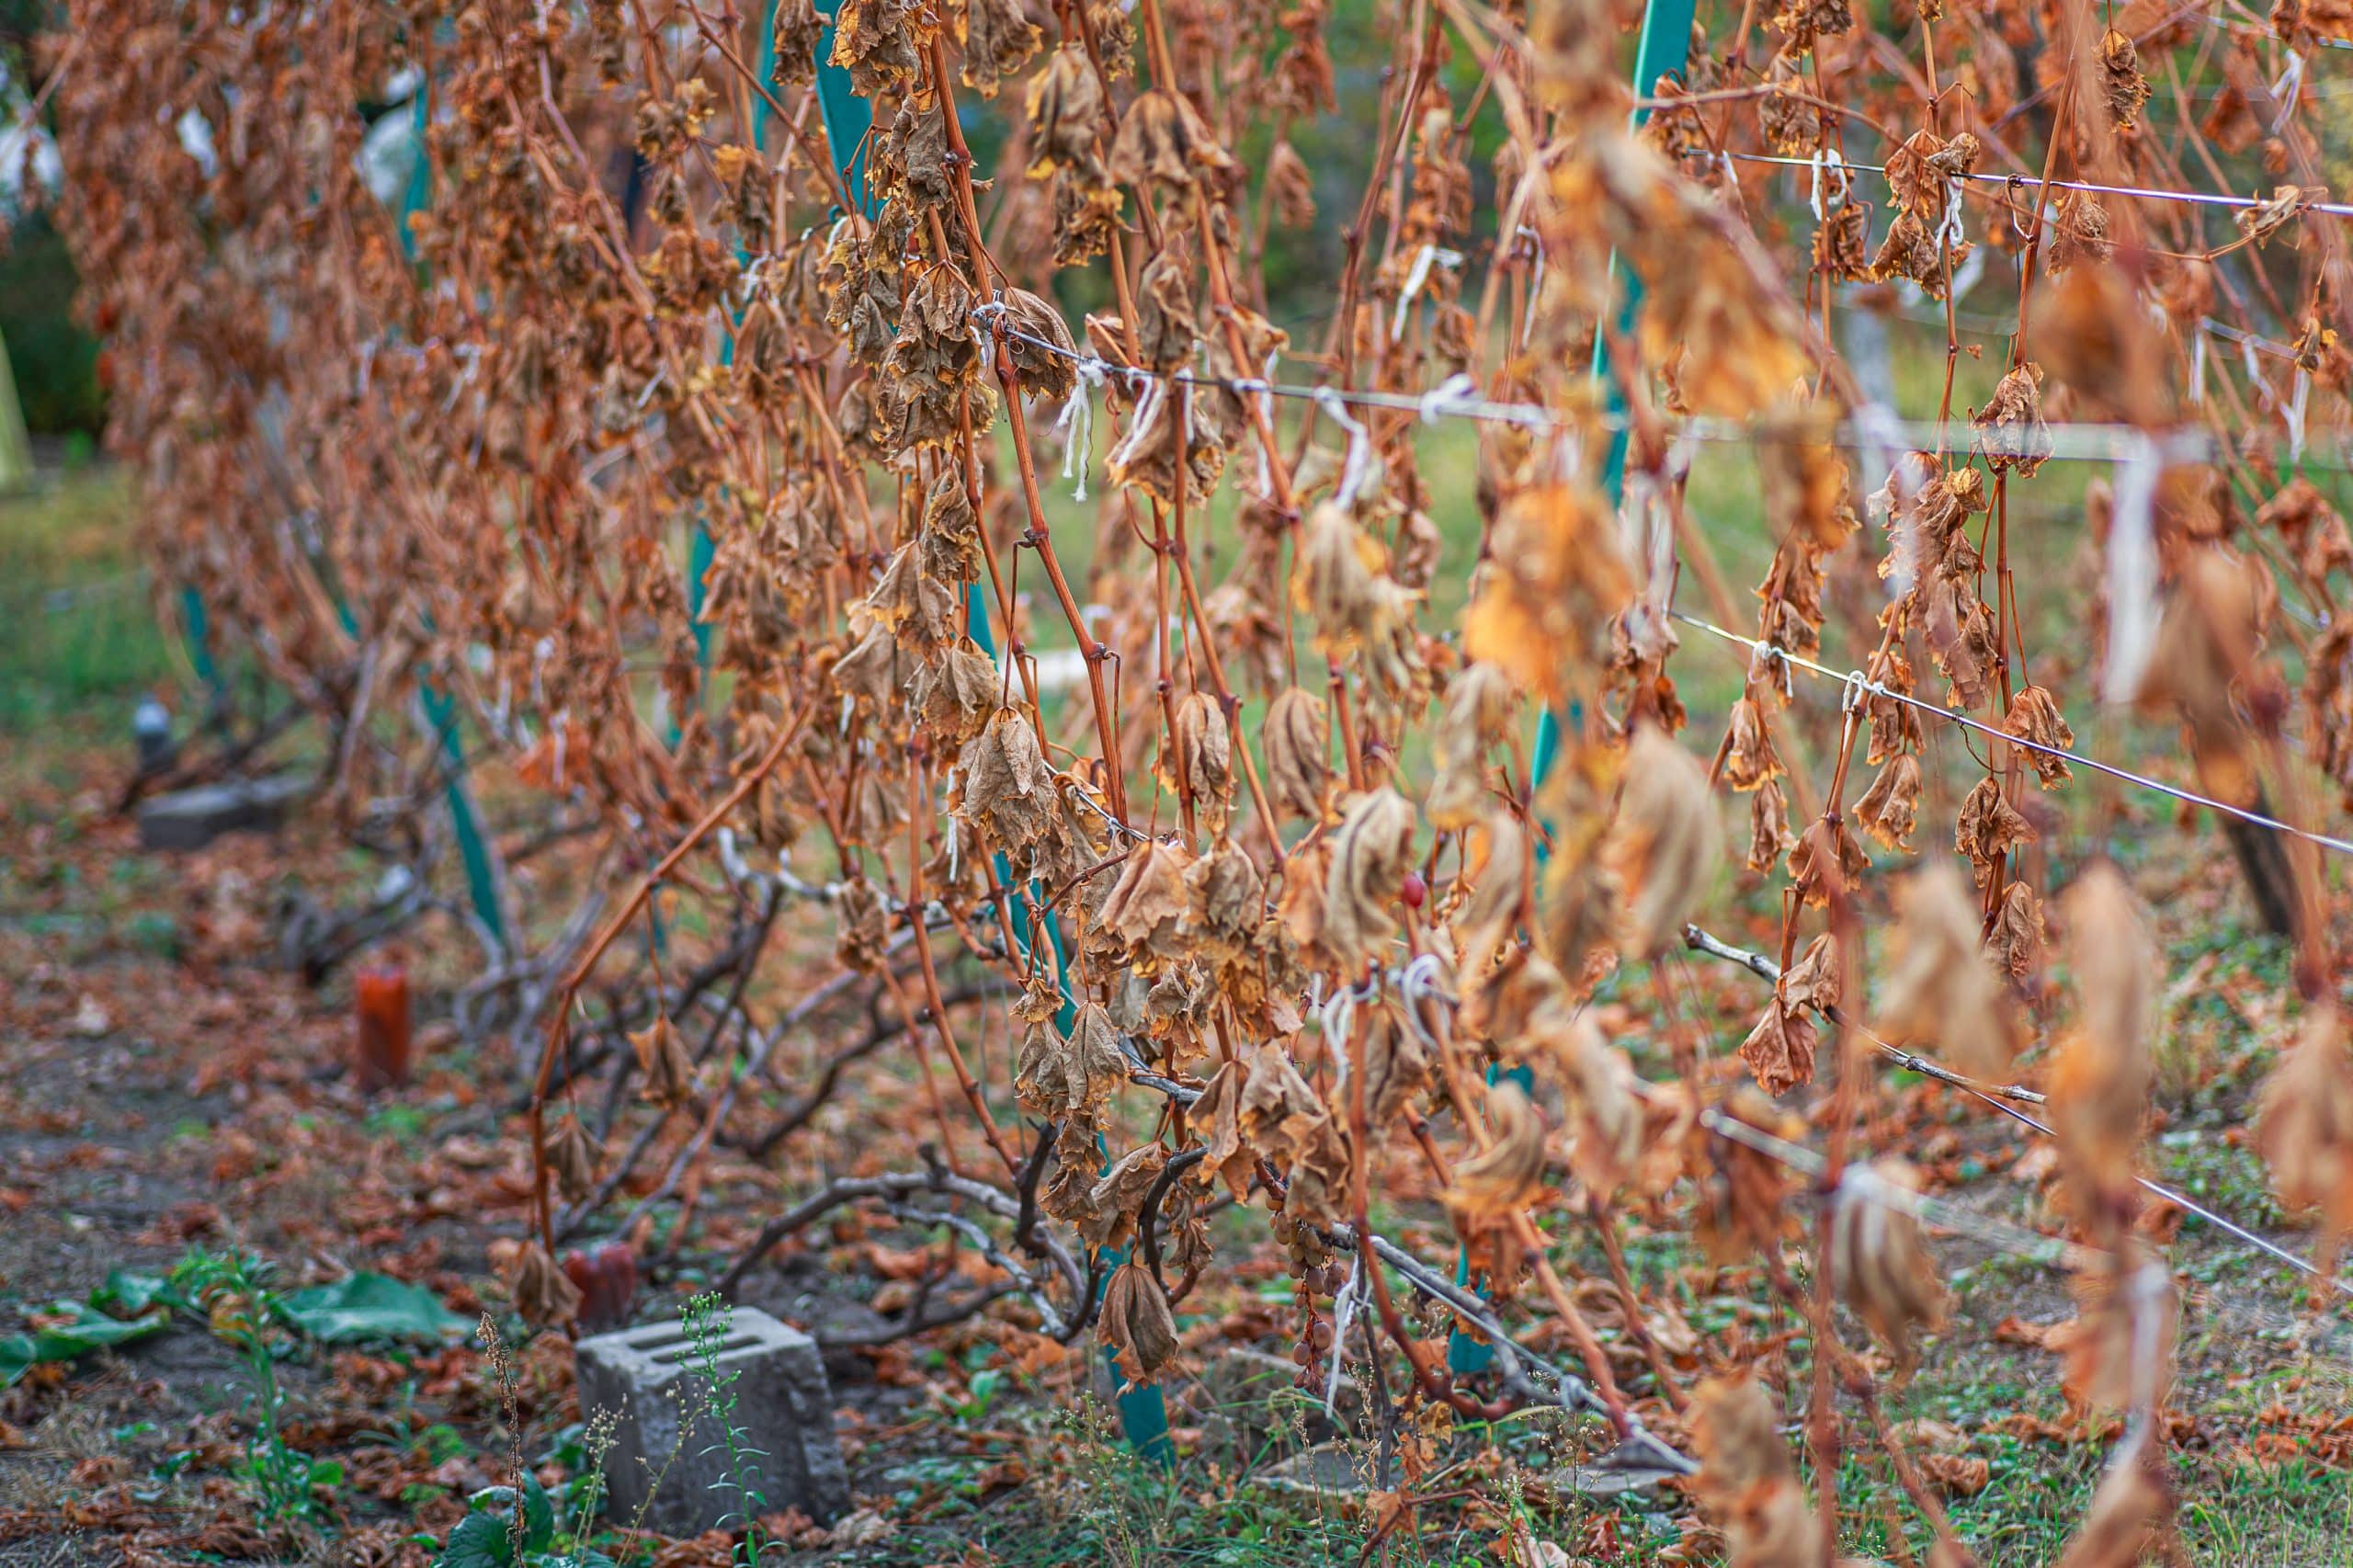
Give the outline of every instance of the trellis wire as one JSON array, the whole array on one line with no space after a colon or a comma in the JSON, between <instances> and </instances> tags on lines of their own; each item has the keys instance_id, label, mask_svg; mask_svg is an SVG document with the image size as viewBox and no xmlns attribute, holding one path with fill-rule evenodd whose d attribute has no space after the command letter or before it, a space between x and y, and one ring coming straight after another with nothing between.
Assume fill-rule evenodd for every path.
<instances>
[{"instance_id":1,"label":"trellis wire","mask_svg":"<svg viewBox=\"0 0 2353 1568\"><path fill-rule=\"evenodd\" d=\"M1721 639L1839 683L1855 692L1885 697L1998 741L2063 760L2187 803L2209 809L2258 827L2290 835L2339 854L2353 854L2353 841L2306 830L2266 814L2229 803L2074 751L2036 742L1868 678L1861 670L1839 671L1778 646L1725 629L1672 607L1665 612L1673 619Z\"/></svg>"},{"instance_id":2,"label":"trellis wire","mask_svg":"<svg viewBox=\"0 0 2353 1568\"><path fill-rule=\"evenodd\" d=\"M1885 1054L1893 1064L1983 1096L1995 1096L2038 1106L2048 1102L2045 1095L2016 1085L1990 1085L1949 1069L1929 1058L1896 1046L1865 1027L1858 1029ZM1688 947L1741 965L1767 981L1779 983L1780 968L1763 954L1732 947L1697 926L1687 924L1683 931ZM1819 1007L1824 1017L1836 1024L1847 1021L1835 1003Z\"/></svg>"},{"instance_id":3,"label":"trellis wire","mask_svg":"<svg viewBox=\"0 0 2353 1568\"><path fill-rule=\"evenodd\" d=\"M2135 1176L2136 1186L2242 1243L2342 1293L2353 1296L2353 1282L2329 1273L2177 1189L2148 1177ZM1922 1203L1893 1205L2011 1253L2044 1259L2049 1246L2069 1244L2030 1231L1996 1238L1988 1228L2015 1229L1969 1210L1930 1199ZM1860 1031L1899 1064L1970 1093L2046 1138L2057 1136L2052 1126L1997 1097L2006 1093L2041 1101L2041 1096L2011 1088L1992 1090L1927 1058L1900 1049L1864 1027ZM1812 1175L1824 1169L1820 1155L1710 1110L1701 1114L1702 1125ZM1151 1071L1146 1058L1124 1034L1118 1040L1127 1062L1127 1080L1186 1108L1197 1104L1203 1092ZM1685 926L1686 941L1695 949L1738 963L1768 979L1778 979L1779 967L1763 956L1727 945L1696 926ZM1449 1006L1457 1000L1443 991L1428 988L1421 994ZM1930 1210L1957 1210L1964 1218L1955 1221L1937 1217ZM1855 1195L1868 1201L1882 1201L1882 1193L1865 1188ZM1725 1131L1727 1126L1739 1126L1756 1141Z\"/></svg>"},{"instance_id":4,"label":"trellis wire","mask_svg":"<svg viewBox=\"0 0 2353 1568\"><path fill-rule=\"evenodd\" d=\"M2076 1270L2107 1256L2069 1241L2010 1223L1965 1206L1909 1190L1874 1176L1866 1165L1849 1164L1841 1175L1838 1194L1868 1202L1963 1235L2013 1255ZM1829 1166L1826 1158L1813 1149L1782 1138L1712 1108L1699 1111L1699 1123L1718 1136L1768 1156L1789 1168L1810 1176L1822 1176Z\"/></svg>"},{"instance_id":5,"label":"trellis wire","mask_svg":"<svg viewBox=\"0 0 2353 1568\"><path fill-rule=\"evenodd\" d=\"M1001 302L974 306L973 316L1007 338L1053 353L1078 367L1086 378L1118 378L1131 382L1158 381L1222 390L1239 396L1266 396L1415 414L1427 422L1453 417L1540 428L1606 431L1628 428L1628 421L1599 415L1572 415L1542 405L1494 400L1476 395L1470 376L1457 376L1422 394L1319 386L1123 365L1009 326ZM1973 429L1973 451L1988 456L2111 462L2151 455L2168 466L2211 460L2219 449L2211 431L2188 426L2155 431L2123 424L2061 423ZM1795 421L1784 426L1696 415L1668 422L1677 432L1705 441L1752 445L1767 439L1860 449L1904 445L1933 448L1949 433L1948 424L1889 417L1808 426Z\"/></svg>"},{"instance_id":6,"label":"trellis wire","mask_svg":"<svg viewBox=\"0 0 2353 1568\"><path fill-rule=\"evenodd\" d=\"M2018 1256L2068 1267L2080 1267L2091 1255L2090 1249L1927 1195L1907 1192L1884 1182L1866 1181L1850 1189L1849 1196L1900 1211ZM1823 1155L1711 1108L1699 1112L1699 1122L1714 1134L1750 1148L1805 1175L1818 1176L1827 1167ZM2142 1178L2141 1186L2234 1236L2339 1290L2353 1294L2353 1286L2321 1272L2305 1261L2165 1187ZM1198 1102L1202 1092L1150 1071L1128 1038L1119 1041L1128 1062L1127 1081L1187 1107ZM1376 1249L1394 1264L1404 1250L1376 1236ZM2049 1135L2050 1128L1995 1101L2007 1113ZM1704 946L1701 950L1735 954L1737 950ZM1461 1303L1449 1294L1448 1303L1460 1310Z\"/></svg>"},{"instance_id":7,"label":"trellis wire","mask_svg":"<svg viewBox=\"0 0 2353 1568\"><path fill-rule=\"evenodd\" d=\"M2286 44L2274 28L2259 22L2208 15L2195 17L2211 27L2248 36L2265 38ZM2318 34L2310 34L2302 41L2317 47L2334 50L2353 50L2353 42ZM2294 52L2295 45L2290 43L2290 53Z\"/></svg>"},{"instance_id":8,"label":"trellis wire","mask_svg":"<svg viewBox=\"0 0 2353 1568\"><path fill-rule=\"evenodd\" d=\"M1578 423L1540 406L1497 402L1449 392L1454 381L1417 398L1406 394L1291 385L1256 379L1224 379L1120 365L1013 328L1005 322L1002 304L976 306L974 315L997 332L1079 364L1088 375L1163 380L1218 387L1239 395L1269 395L1414 412L1426 420L1451 415L1549 427ZM2341 853L2353 853L2353 842L2310 831L2073 751L2034 742L1869 679L1859 670L1844 673L1671 608L1671 617L1732 643L1777 657L1859 692L1881 695L2001 741L2066 760L2107 776ZM2156 434L2129 426L2063 425L2043 426L2051 440L2050 457L2146 458L2154 449L2160 461L2192 461L2207 433L2188 428ZM2164 1185L2136 1176L2141 1187L2245 1244L2344 1293L2353 1294L2353 1284L2323 1273L2305 1260ZM1868 444L1938 438L1941 426L1890 420L1873 426ZM1974 1094L2025 1125L2050 1136L2051 1127L1949 1072L1932 1074ZM1730 427L1722 438L1752 440L1770 433L1726 422L1693 420L1684 427L1702 438L1716 438L1711 424ZM2030 432L2002 441L2004 431L1977 431L1979 450L1995 454L2027 451ZM1129 1081L1178 1097L1194 1097L1180 1085L1132 1063ZM1927 1061L1878 1040L1879 1045L1908 1062ZM1819 440L1821 436L1792 431L1792 439ZM2074 439L2082 439L2089 449L2074 449Z\"/></svg>"},{"instance_id":9,"label":"trellis wire","mask_svg":"<svg viewBox=\"0 0 2353 1568\"><path fill-rule=\"evenodd\" d=\"M2148 1193L2340 1293L2353 1296L2353 1281L2325 1272L2307 1260L2176 1189L2152 1178L2135 1175L2135 1184ZM1992 1089L1915 1053L1905 1051L1858 1022L1859 1031L1898 1064L1965 1092L2043 1137L2056 1137L2054 1129L2047 1123L2006 1102L2005 1096L2024 1098L2029 1093L2007 1087ZM1781 970L1768 956L1728 945L1696 926L1686 925L1685 938L1689 948L1740 965L1769 981L1777 982ZM1834 1023L1846 1021L1834 1006L1821 1009ZM2043 1096L2032 1095L2034 1103L2042 1103Z\"/></svg>"},{"instance_id":10,"label":"trellis wire","mask_svg":"<svg viewBox=\"0 0 2353 1568\"><path fill-rule=\"evenodd\" d=\"M2165 187L2130 187L1984 171L1934 176L1977 184L2078 192L2241 210L2256 210L2275 206L2275 199ZM1821 159L1790 155L1726 151L1711 156L1754 164L1807 169L1825 168ZM2296 215L2310 213L2353 219L2353 203L2297 199L2288 209ZM1842 160L1830 167L1850 172L1886 173L1886 165Z\"/></svg>"}]
</instances>

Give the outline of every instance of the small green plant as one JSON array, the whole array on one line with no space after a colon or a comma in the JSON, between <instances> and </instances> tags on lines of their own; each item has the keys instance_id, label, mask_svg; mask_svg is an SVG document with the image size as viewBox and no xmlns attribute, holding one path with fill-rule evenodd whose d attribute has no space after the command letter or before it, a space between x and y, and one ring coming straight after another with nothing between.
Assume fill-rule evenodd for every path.
<instances>
[{"instance_id":1,"label":"small green plant","mask_svg":"<svg viewBox=\"0 0 2353 1568\"><path fill-rule=\"evenodd\" d=\"M696 1368L701 1376L708 1412L717 1423L721 1437L712 1447L726 1451L745 1534L738 1551L738 1562L755 1568L767 1546L758 1518L766 1501L752 1460L767 1457L764 1451L749 1446L735 1415L738 1396L733 1386L741 1374L739 1368L722 1368L718 1358L732 1332L732 1308L713 1290L691 1297L681 1309L681 1324L690 1342Z\"/></svg>"},{"instance_id":2,"label":"small green plant","mask_svg":"<svg viewBox=\"0 0 2353 1568\"><path fill-rule=\"evenodd\" d=\"M434 1568L616 1568L614 1558L592 1544L602 1500L602 1460L612 1441L619 1418L601 1410L590 1418L580 1439L580 1474L568 1487L563 1514L537 1478L525 1472L518 1484L487 1487L469 1497L469 1512L449 1533Z\"/></svg>"},{"instance_id":3,"label":"small green plant","mask_svg":"<svg viewBox=\"0 0 2353 1568\"><path fill-rule=\"evenodd\" d=\"M984 1419L1004 1387L1006 1375L1003 1369L991 1368L975 1372L968 1381L968 1399L952 1406L952 1412L959 1420L975 1424Z\"/></svg>"},{"instance_id":4,"label":"small green plant","mask_svg":"<svg viewBox=\"0 0 2353 1568\"><path fill-rule=\"evenodd\" d=\"M544 1487L527 1474L519 1486L500 1485L484 1488L469 1497L469 1513L452 1528L436 1568L513 1568L543 1562L553 1541L555 1526L552 1506Z\"/></svg>"},{"instance_id":5,"label":"small green plant","mask_svg":"<svg viewBox=\"0 0 2353 1568\"><path fill-rule=\"evenodd\" d=\"M550 1457L574 1472L563 1500L569 1526L538 1477L523 1467L515 1392L515 1360L494 1320L485 1312L481 1326L508 1425L512 1484L484 1488L469 1497L469 1511L443 1542L434 1568L615 1568L614 1558L590 1544L602 1503L604 1460L618 1430L618 1416L610 1411L595 1411L584 1426L569 1429ZM437 1446L437 1433L460 1442L453 1429L436 1426L421 1435L420 1441L429 1449Z\"/></svg>"},{"instance_id":6,"label":"small green plant","mask_svg":"<svg viewBox=\"0 0 2353 1568\"><path fill-rule=\"evenodd\" d=\"M314 1521L320 1517L322 1496L341 1483L345 1469L338 1460L317 1460L286 1444L281 1428L289 1399L277 1373L277 1359L289 1342L282 1327L285 1305L272 1287L272 1268L267 1261L238 1248L217 1252L199 1246L192 1249L173 1269L168 1283L186 1302L207 1316L212 1334L233 1352L249 1386L247 1401L254 1426L243 1471L255 1490L258 1519Z\"/></svg>"},{"instance_id":7,"label":"small green plant","mask_svg":"<svg viewBox=\"0 0 2353 1568\"><path fill-rule=\"evenodd\" d=\"M369 1114L365 1124L367 1131L372 1136L390 1139L403 1144L412 1143L421 1135L426 1124L426 1114L420 1108L397 1102L378 1108Z\"/></svg>"}]
</instances>

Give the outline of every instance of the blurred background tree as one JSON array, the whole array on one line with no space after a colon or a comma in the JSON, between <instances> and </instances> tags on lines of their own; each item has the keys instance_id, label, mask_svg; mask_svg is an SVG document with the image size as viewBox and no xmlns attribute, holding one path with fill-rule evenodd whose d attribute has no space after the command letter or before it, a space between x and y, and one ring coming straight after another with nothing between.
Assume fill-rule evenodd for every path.
<instances>
[{"instance_id":1,"label":"blurred background tree","mask_svg":"<svg viewBox=\"0 0 2353 1568\"><path fill-rule=\"evenodd\" d=\"M28 115L49 63L35 48L36 35L63 18L55 0L0 0L0 341L5 341L26 426L38 434L93 437L105 423L105 398L97 378L97 343L74 316L73 305L77 278L65 246L40 206L39 187L56 176L50 127Z\"/></svg>"}]
</instances>

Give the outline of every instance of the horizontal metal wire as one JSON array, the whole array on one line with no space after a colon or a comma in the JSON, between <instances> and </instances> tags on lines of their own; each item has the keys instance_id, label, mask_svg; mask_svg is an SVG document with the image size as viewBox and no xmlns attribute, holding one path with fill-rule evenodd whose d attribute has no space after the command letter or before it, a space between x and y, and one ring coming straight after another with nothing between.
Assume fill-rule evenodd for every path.
<instances>
[{"instance_id":1,"label":"horizontal metal wire","mask_svg":"<svg viewBox=\"0 0 2353 1568\"><path fill-rule=\"evenodd\" d=\"M1281 382L1257 378L1220 378L1188 369L1166 371L1120 364L1017 329L1004 320L1002 304L975 306L972 314L1006 338L1049 351L1078 366L1089 381L1157 381L1222 390L1242 396L1264 396L1415 414L1426 421L1459 417L1538 428L1621 430L1628 426L1622 416L1569 415L1542 405L1496 401L1475 395L1464 375L1420 395ZM2041 426L1969 428L1973 450L1987 456L2121 462L2149 455L2168 465L2209 461L2220 451L2212 432L2192 426L2154 430L2118 424L2061 423ZM1811 426L1798 421L1781 425L1708 417L1669 419L1674 431L1705 441L1748 445L1771 441L1859 449L1904 447L1936 449L1953 434L1952 424L1891 417Z\"/></svg>"},{"instance_id":2,"label":"horizontal metal wire","mask_svg":"<svg viewBox=\"0 0 2353 1568\"><path fill-rule=\"evenodd\" d=\"M2030 1097L2031 1103L2042 1103L2043 1096L2011 1086L1987 1086L1919 1055L1899 1049L1869 1028L1857 1024L1858 1030L1897 1064L1959 1089L2044 1137L2056 1137L2052 1127L2006 1100ZM2145 1176L2134 1176L2137 1187L2242 1243L2346 1295L2353 1296L2353 1281L2324 1272L2313 1264L2198 1201L2182 1191ZM1778 981L1780 968L1765 955L1733 947L1695 926L1685 926L1685 937L1689 948L1741 965L1768 981ZM1820 1009L1835 1022L1845 1022L1835 1006Z\"/></svg>"},{"instance_id":3,"label":"horizontal metal wire","mask_svg":"<svg viewBox=\"0 0 2353 1568\"><path fill-rule=\"evenodd\" d=\"M1913 1191L1875 1176L1865 1165L1854 1165L1842 1173L1840 1192L1971 1238L2012 1255L2079 1270L2100 1262L2107 1255L2091 1248L2014 1224L1964 1205ZM1712 1132L1807 1176L1820 1176L1828 1169L1824 1154L1710 1108L1698 1113L1699 1123Z\"/></svg>"},{"instance_id":4,"label":"horizontal metal wire","mask_svg":"<svg viewBox=\"0 0 2353 1568\"><path fill-rule=\"evenodd\" d=\"M1975 172L1940 176L1983 185L2069 190L2125 198L2242 210L2262 209L2273 205L2272 199L2194 190L2109 185L2081 181L1987 172ZM1806 169L1825 169L1885 174L1885 165L1844 161L1831 165L1812 157L1729 151L1717 155L1737 162ZM2293 204L2292 211L2353 219L2353 203L2300 199Z\"/></svg>"},{"instance_id":5,"label":"horizontal metal wire","mask_svg":"<svg viewBox=\"0 0 2353 1568\"><path fill-rule=\"evenodd\" d=\"M2254 37L2259 37L2283 43L2274 28L2259 22L2209 15L2196 18L2209 26ZM2353 50L2353 41L2315 34L2307 36L2306 41L2324 49L2336 50Z\"/></svg>"},{"instance_id":6,"label":"horizontal metal wire","mask_svg":"<svg viewBox=\"0 0 2353 1568\"><path fill-rule=\"evenodd\" d=\"M1779 660L1861 692L1885 697L1933 716L1976 732L1996 741L2063 760L2183 802L2209 809L2248 824L2289 835L2337 853L2353 854L2353 841L2306 830L2270 816L2170 784L2080 753L2035 742L1866 677L1860 670L1841 672L1768 643L1720 627L1681 610L1670 608L1667 613L1674 619L1725 641Z\"/></svg>"}]
</instances>

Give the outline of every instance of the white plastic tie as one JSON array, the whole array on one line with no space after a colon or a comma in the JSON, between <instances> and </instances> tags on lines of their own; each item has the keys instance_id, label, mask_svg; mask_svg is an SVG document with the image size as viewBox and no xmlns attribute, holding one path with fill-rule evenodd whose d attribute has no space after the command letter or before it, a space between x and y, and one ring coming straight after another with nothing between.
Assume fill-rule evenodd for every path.
<instances>
[{"instance_id":1,"label":"white plastic tie","mask_svg":"<svg viewBox=\"0 0 2353 1568\"><path fill-rule=\"evenodd\" d=\"M2274 135L2281 133L2294 111L2296 97L2303 77L2305 63L2303 54L2290 49L2288 52L2288 64L2270 86L2270 94L2279 105L2278 111L2270 129Z\"/></svg>"},{"instance_id":2,"label":"white plastic tie","mask_svg":"<svg viewBox=\"0 0 2353 1568\"><path fill-rule=\"evenodd\" d=\"M1167 382L1154 378L1147 378L1145 387L1124 432L1107 458L1108 468L1119 471L1141 453L1165 394Z\"/></svg>"},{"instance_id":3,"label":"white plastic tie","mask_svg":"<svg viewBox=\"0 0 2353 1568\"><path fill-rule=\"evenodd\" d=\"M1855 423L1870 472L1888 472L1893 502L1888 521L1891 542L1889 584L1890 597L1899 598L1910 592L1916 572L1916 542L1900 522L1904 508L1927 482L1927 476L1905 439L1901 424L1887 404L1869 401L1855 410Z\"/></svg>"},{"instance_id":4,"label":"white plastic tie","mask_svg":"<svg viewBox=\"0 0 2353 1568\"><path fill-rule=\"evenodd\" d=\"M1810 204L1816 222L1826 221L1829 208L1832 204L1843 205L1849 188L1843 159L1836 147L1825 146L1817 149L1810 162L1811 171ZM1835 188L1830 178L1834 174L1836 177Z\"/></svg>"},{"instance_id":5,"label":"white plastic tie","mask_svg":"<svg viewBox=\"0 0 2353 1568\"><path fill-rule=\"evenodd\" d=\"M1411 961L1397 977L1404 1006L1402 1010L1408 1029L1426 1049L1433 1052L1443 1052L1445 1044L1428 1027L1422 1011L1421 1002L1434 996L1449 1000L1438 982L1442 968L1436 954L1423 953ZM1442 1018L1451 1016L1442 1011L1438 1015Z\"/></svg>"},{"instance_id":6,"label":"white plastic tie","mask_svg":"<svg viewBox=\"0 0 2353 1568\"><path fill-rule=\"evenodd\" d=\"M2278 401L2268 382L2264 380L2257 363L2256 343L2251 337L2242 339L2240 343L2242 362L2253 390L2263 405L2268 408L2278 407Z\"/></svg>"},{"instance_id":7,"label":"white plastic tie","mask_svg":"<svg viewBox=\"0 0 2353 1568\"><path fill-rule=\"evenodd\" d=\"M1962 222L1963 191L1962 181L1957 176L1949 176L1946 185L1946 204L1939 234L1940 241L1949 254L1957 250L1966 240Z\"/></svg>"},{"instance_id":8,"label":"white plastic tie","mask_svg":"<svg viewBox=\"0 0 2353 1568\"><path fill-rule=\"evenodd\" d=\"M1352 506L1366 476L1370 456L1368 429L1351 415L1336 390L1326 385L1315 389L1315 401L1324 412L1348 433L1349 443L1336 495L1337 502L1345 509Z\"/></svg>"},{"instance_id":9,"label":"white plastic tie","mask_svg":"<svg viewBox=\"0 0 2353 1568\"><path fill-rule=\"evenodd\" d=\"M2171 1274L2163 1263L2153 1257L2139 1265L2126 1288L2135 1350L2132 1358L2133 1403L2135 1417L2145 1419L2154 1415L2158 1394L2160 1372L2165 1359L2162 1352L2162 1309L2172 1290Z\"/></svg>"},{"instance_id":10,"label":"white plastic tie","mask_svg":"<svg viewBox=\"0 0 2353 1568\"><path fill-rule=\"evenodd\" d=\"M1391 336L1392 343L1401 338L1414 301L1427 286L1434 265L1460 266L1464 258L1461 253L1426 243L1418 251L1401 292L1392 322Z\"/></svg>"},{"instance_id":11,"label":"white plastic tie","mask_svg":"<svg viewBox=\"0 0 2353 1568\"><path fill-rule=\"evenodd\" d=\"M449 394L443 406L442 413L447 415L454 411L464 391L475 380L484 346L478 343L460 343L451 350L460 363L460 371L453 381Z\"/></svg>"},{"instance_id":12,"label":"white plastic tie","mask_svg":"<svg viewBox=\"0 0 2353 1568\"><path fill-rule=\"evenodd\" d=\"M1053 429L1063 440L1063 479L1075 479L1073 500L1083 503L1088 499L1087 480L1091 453L1094 392L1106 382L1103 362L1084 356L1074 361L1078 381L1057 419Z\"/></svg>"},{"instance_id":13,"label":"white plastic tie","mask_svg":"<svg viewBox=\"0 0 2353 1568\"><path fill-rule=\"evenodd\" d=\"M2284 415L2290 443L2290 462L2302 461L2306 439L2306 413L2312 379L2309 372L2300 368L2295 372L2292 392Z\"/></svg>"},{"instance_id":14,"label":"white plastic tie","mask_svg":"<svg viewBox=\"0 0 2353 1568\"><path fill-rule=\"evenodd\" d=\"M1556 475L1563 483L1574 483L1583 476L1585 457L1582 444L1570 440L1567 431L1557 431L1552 444L1552 457Z\"/></svg>"},{"instance_id":15,"label":"white plastic tie","mask_svg":"<svg viewBox=\"0 0 2353 1568\"><path fill-rule=\"evenodd\" d=\"M1271 348L1264 358L1261 379L1265 390L1258 394L1259 414L1267 428L1272 430L1274 422L1274 403L1273 380L1279 352ZM1261 497L1271 503L1274 499L1273 482L1266 443L1257 443L1257 469L1258 489Z\"/></svg>"},{"instance_id":16,"label":"white plastic tie","mask_svg":"<svg viewBox=\"0 0 2353 1568\"><path fill-rule=\"evenodd\" d=\"M1443 382L1425 392L1419 401L1419 418L1425 424L1433 424L1442 415L1455 411L1455 406L1476 397L1479 389L1477 380L1466 372L1457 372Z\"/></svg>"},{"instance_id":17,"label":"white plastic tie","mask_svg":"<svg viewBox=\"0 0 2353 1568\"><path fill-rule=\"evenodd\" d=\"M1988 247L1980 246L1972 249L1953 276L1949 291L1952 301L1956 306L1972 292L1984 275L1987 268Z\"/></svg>"},{"instance_id":18,"label":"white plastic tie","mask_svg":"<svg viewBox=\"0 0 2353 1568\"><path fill-rule=\"evenodd\" d=\"M1000 301L988 301L974 305L969 312L968 321L976 347L986 359L994 350L993 324L1005 315L1007 307Z\"/></svg>"},{"instance_id":19,"label":"white plastic tie","mask_svg":"<svg viewBox=\"0 0 2353 1568\"><path fill-rule=\"evenodd\" d=\"M1364 1288L1362 1249L1353 1251L1348 1276L1336 1298L1334 1307L1334 1330L1324 1390L1324 1407L1327 1420L1336 1421L1336 1407L1343 1375L1346 1341Z\"/></svg>"}]
</instances>

